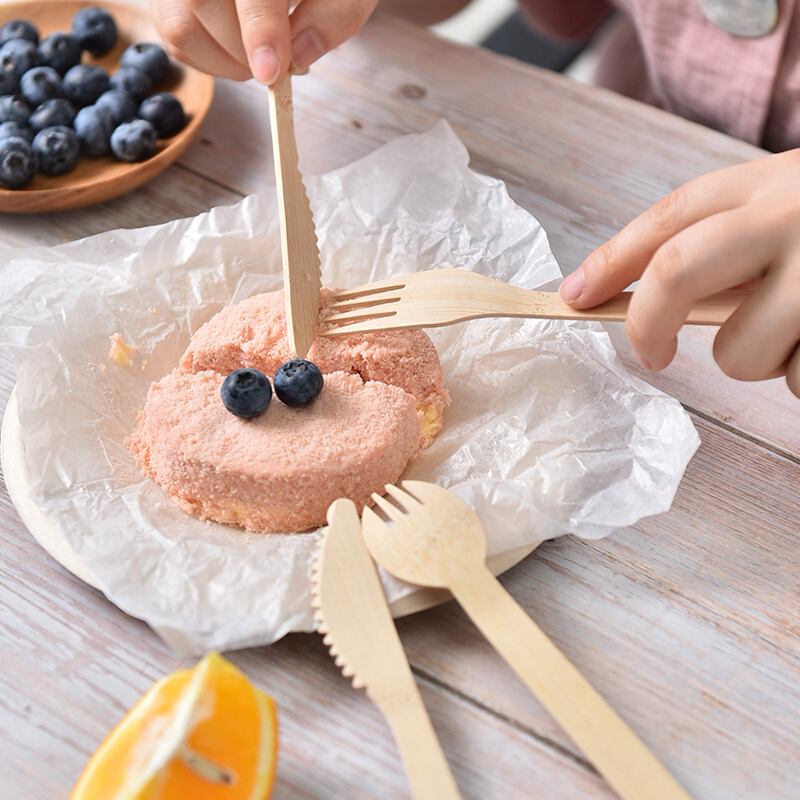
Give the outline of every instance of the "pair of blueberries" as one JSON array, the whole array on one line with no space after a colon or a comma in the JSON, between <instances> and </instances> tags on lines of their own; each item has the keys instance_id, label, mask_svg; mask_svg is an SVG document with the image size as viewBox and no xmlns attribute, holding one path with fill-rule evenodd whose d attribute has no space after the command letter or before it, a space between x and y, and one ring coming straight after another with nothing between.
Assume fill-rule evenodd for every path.
<instances>
[{"instance_id":1,"label":"pair of blueberries","mask_svg":"<svg viewBox=\"0 0 800 800\"><path fill-rule=\"evenodd\" d=\"M243 368L231 372L222 383L220 393L225 408L235 415L247 419L254 418L265 411L272 398L272 388L266 375L261 371L251 368ZM315 363L304 359L292 359L282 364L273 377L275 395L285 404L294 407L308 406L321 392L324 382L323 375Z\"/></svg>"},{"instance_id":2,"label":"pair of blueberries","mask_svg":"<svg viewBox=\"0 0 800 800\"><path fill-rule=\"evenodd\" d=\"M21 189L28 185L37 172L55 176L67 173L74 168L80 158L81 144L74 128L63 125L55 125L47 127L35 134L31 129L17 122L10 121L0 124L0 185L9 189Z\"/></svg>"}]
</instances>

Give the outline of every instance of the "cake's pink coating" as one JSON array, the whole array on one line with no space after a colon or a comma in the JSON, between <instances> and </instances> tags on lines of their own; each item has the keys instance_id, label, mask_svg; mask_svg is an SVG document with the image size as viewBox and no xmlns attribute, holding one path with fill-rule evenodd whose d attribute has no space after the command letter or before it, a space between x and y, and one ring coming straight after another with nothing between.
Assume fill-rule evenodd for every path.
<instances>
[{"instance_id":1,"label":"cake's pink coating","mask_svg":"<svg viewBox=\"0 0 800 800\"><path fill-rule=\"evenodd\" d=\"M341 371L360 375L365 381L374 380L401 387L416 398L417 406L426 410L429 421L435 418L436 424L428 428L423 446L428 445L441 426L442 410L449 401L437 352L428 335L419 329L332 338L318 337L306 357L317 365L324 374ZM259 295L224 309L197 331L181 361L181 368L190 372L211 369L223 374L244 366L258 369L271 377L283 362L292 357L287 334L284 293L278 291ZM330 299L330 291L323 289L323 310Z\"/></svg>"},{"instance_id":2,"label":"cake's pink coating","mask_svg":"<svg viewBox=\"0 0 800 800\"><path fill-rule=\"evenodd\" d=\"M383 493L385 484L397 481L411 456L418 450L421 434L421 414L416 411L414 398L400 388L378 382L363 382L360 377L337 372L326 376L323 391L309 408L290 408L274 398L265 412L253 420L244 420L228 412L220 400L220 388L224 375L211 371L184 374L177 370L151 386L139 426L126 442L147 474L159 483L179 506L200 516L262 532L298 532L325 524L326 510L339 497L350 497L360 508L369 502L371 492Z\"/></svg>"}]
</instances>

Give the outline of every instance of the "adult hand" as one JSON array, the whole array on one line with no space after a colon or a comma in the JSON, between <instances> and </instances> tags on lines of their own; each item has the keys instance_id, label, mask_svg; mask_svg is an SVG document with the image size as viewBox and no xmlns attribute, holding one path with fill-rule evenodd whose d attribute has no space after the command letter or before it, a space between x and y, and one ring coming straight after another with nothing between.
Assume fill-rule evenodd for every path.
<instances>
[{"instance_id":1,"label":"adult hand","mask_svg":"<svg viewBox=\"0 0 800 800\"><path fill-rule=\"evenodd\" d=\"M760 380L784 375L791 391L800 398L800 172L800 150L793 150L709 173L691 181L665 197L593 253L561 284L560 295L578 309L590 308L606 300L639 278L626 319L627 333L644 367L660 371L673 360L677 347L677 335L692 307L702 298L730 288L751 288L753 292L718 331L713 348L714 358L725 373L738 380Z\"/></svg>"},{"instance_id":2,"label":"adult hand","mask_svg":"<svg viewBox=\"0 0 800 800\"><path fill-rule=\"evenodd\" d=\"M254 77L262 83L272 84L289 70L300 75L322 55L352 36L364 24L379 0L301 0L289 15L289 0L150 0L155 23L171 54L182 61L204 72L238 80Z\"/></svg>"}]
</instances>

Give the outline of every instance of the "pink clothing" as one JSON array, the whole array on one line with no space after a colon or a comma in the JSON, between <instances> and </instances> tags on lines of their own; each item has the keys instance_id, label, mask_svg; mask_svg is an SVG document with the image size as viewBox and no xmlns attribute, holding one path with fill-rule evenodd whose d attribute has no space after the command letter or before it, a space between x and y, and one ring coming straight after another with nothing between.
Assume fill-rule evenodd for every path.
<instances>
[{"instance_id":1,"label":"pink clothing","mask_svg":"<svg viewBox=\"0 0 800 800\"><path fill-rule=\"evenodd\" d=\"M706 18L696 0L612 0L623 13L601 46L596 80L599 84L774 151L800 147L800 0L778 0L779 16L777 27L770 34L757 38L739 37L722 31ZM535 23L545 17L550 24L559 12L567 21L573 4L562 0L520 0ZM581 12L586 12L587 0L579 0ZM603 0L593 0L598 10L604 6Z\"/></svg>"}]
</instances>

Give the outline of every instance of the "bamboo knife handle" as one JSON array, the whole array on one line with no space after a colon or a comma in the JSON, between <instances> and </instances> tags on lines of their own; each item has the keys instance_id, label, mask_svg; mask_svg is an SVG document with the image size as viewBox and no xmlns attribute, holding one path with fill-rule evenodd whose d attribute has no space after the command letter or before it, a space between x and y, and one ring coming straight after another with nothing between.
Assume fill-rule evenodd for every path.
<instances>
[{"instance_id":1,"label":"bamboo knife handle","mask_svg":"<svg viewBox=\"0 0 800 800\"><path fill-rule=\"evenodd\" d=\"M401 694L382 698L367 690L373 700L381 709L393 733L404 764L413 796L417 800L460 800L461 796L456 785L413 678L409 672L410 684Z\"/></svg>"}]
</instances>

